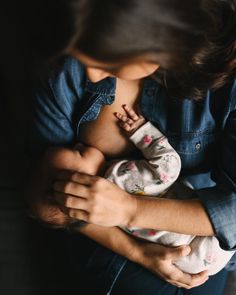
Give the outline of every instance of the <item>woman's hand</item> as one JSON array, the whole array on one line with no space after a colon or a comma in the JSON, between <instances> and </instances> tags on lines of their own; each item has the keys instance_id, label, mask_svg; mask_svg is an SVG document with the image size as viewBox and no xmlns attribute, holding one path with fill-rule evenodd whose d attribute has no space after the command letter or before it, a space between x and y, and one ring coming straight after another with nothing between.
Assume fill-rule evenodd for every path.
<instances>
[{"instance_id":1,"label":"woman's hand","mask_svg":"<svg viewBox=\"0 0 236 295\"><path fill-rule=\"evenodd\" d=\"M127 226L130 220L135 213L136 209L136 198L118 187L118 186L101 177L88 175L81 173L69 171L64 171L58 174L58 179L54 185L54 194L55 198L61 206L62 211L72 218L82 220L86 222L104 226Z\"/></svg>"},{"instance_id":2,"label":"woman's hand","mask_svg":"<svg viewBox=\"0 0 236 295\"><path fill-rule=\"evenodd\" d=\"M171 284L176 286L180 288L184 288L189 289L201 285L207 281L208 279L207 271L204 271L198 274L188 274L183 272L174 265L173 262L189 254L191 250L189 246L182 246L173 248L151 243L143 242L138 243L138 251L135 252L135 257L134 261L141 265Z\"/></svg>"},{"instance_id":3,"label":"woman's hand","mask_svg":"<svg viewBox=\"0 0 236 295\"><path fill-rule=\"evenodd\" d=\"M36 167L35 171L32 171L32 177L26 192L27 197L30 211L30 216L41 221L42 222L54 227L63 227L67 226L71 222L71 218L61 211L57 202L53 199L52 183L55 178L57 173L62 169L76 169L76 155L74 151L69 149L61 148L50 148L38 163L35 163L34 167Z\"/></svg>"}]
</instances>

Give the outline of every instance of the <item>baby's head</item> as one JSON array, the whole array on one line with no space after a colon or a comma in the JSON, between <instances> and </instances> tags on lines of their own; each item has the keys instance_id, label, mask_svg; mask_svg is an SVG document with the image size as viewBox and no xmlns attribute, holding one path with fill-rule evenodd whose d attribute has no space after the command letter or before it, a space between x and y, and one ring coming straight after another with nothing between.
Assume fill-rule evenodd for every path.
<instances>
[{"instance_id":1,"label":"baby's head","mask_svg":"<svg viewBox=\"0 0 236 295\"><path fill-rule=\"evenodd\" d=\"M86 173L92 175L102 175L105 162L105 158L102 152L97 149L97 148L89 146L86 146L80 143L75 146L75 149L80 155L78 166L78 171L84 173Z\"/></svg>"}]
</instances>

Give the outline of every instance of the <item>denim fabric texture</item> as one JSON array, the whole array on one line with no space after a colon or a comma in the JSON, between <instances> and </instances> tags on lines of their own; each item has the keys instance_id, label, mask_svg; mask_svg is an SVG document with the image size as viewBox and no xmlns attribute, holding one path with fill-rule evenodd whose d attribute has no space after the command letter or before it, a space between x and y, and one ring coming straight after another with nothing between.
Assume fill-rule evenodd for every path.
<instances>
[{"instance_id":1,"label":"denim fabric texture","mask_svg":"<svg viewBox=\"0 0 236 295\"><path fill-rule=\"evenodd\" d=\"M170 143L181 157L182 165L181 176L187 180L194 187L210 218L222 248L226 250L236 250L236 79L221 89L213 93L209 91L204 99L200 101L195 101L187 99L177 99L169 98L166 89L150 77L144 79L140 100L140 107L143 114L146 118L159 128L162 133L166 135ZM116 78L107 78L97 83L92 83L86 78L84 68L78 61L72 58L67 58L63 66L52 79L44 83L40 89L35 93L34 102L34 121L30 136L30 152L32 156L40 155L48 146L72 146L79 141L80 128L81 124L96 119L103 105L112 104L115 98ZM236 264L231 260L230 269L236 268Z\"/></svg>"}]
</instances>

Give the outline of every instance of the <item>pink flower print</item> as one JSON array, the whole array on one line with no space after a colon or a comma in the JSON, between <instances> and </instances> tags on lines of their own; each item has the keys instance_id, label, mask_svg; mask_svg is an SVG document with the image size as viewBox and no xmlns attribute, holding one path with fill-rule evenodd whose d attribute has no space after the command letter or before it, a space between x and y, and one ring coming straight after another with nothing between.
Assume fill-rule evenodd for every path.
<instances>
[{"instance_id":1,"label":"pink flower print","mask_svg":"<svg viewBox=\"0 0 236 295\"><path fill-rule=\"evenodd\" d=\"M209 253L206 257L206 260L211 263L215 263L216 262L216 258L213 254Z\"/></svg>"},{"instance_id":2,"label":"pink flower print","mask_svg":"<svg viewBox=\"0 0 236 295\"><path fill-rule=\"evenodd\" d=\"M206 257L203 261L205 266L207 266L211 264L216 262L216 258L215 255L214 255L210 253L209 252L206 256Z\"/></svg>"},{"instance_id":3,"label":"pink flower print","mask_svg":"<svg viewBox=\"0 0 236 295\"><path fill-rule=\"evenodd\" d=\"M156 232L155 230L152 230L148 231L147 235L149 236L153 236L157 233Z\"/></svg>"},{"instance_id":4,"label":"pink flower print","mask_svg":"<svg viewBox=\"0 0 236 295\"><path fill-rule=\"evenodd\" d=\"M133 232L132 230L132 234L135 236L139 237L140 236L139 232L134 230Z\"/></svg>"},{"instance_id":5,"label":"pink flower print","mask_svg":"<svg viewBox=\"0 0 236 295\"><path fill-rule=\"evenodd\" d=\"M164 183L168 182L169 180L169 176L166 174L161 174L160 176L160 180Z\"/></svg>"},{"instance_id":6,"label":"pink flower print","mask_svg":"<svg viewBox=\"0 0 236 295\"><path fill-rule=\"evenodd\" d=\"M149 135L145 135L143 138L143 143L148 144L150 144L153 140L153 138Z\"/></svg>"}]
</instances>

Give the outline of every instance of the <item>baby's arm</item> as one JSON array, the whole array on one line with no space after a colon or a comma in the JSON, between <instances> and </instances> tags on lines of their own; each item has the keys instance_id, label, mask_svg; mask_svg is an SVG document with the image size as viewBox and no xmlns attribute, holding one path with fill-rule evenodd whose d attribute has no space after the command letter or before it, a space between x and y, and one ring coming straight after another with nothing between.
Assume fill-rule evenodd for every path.
<instances>
[{"instance_id":1,"label":"baby's arm","mask_svg":"<svg viewBox=\"0 0 236 295\"><path fill-rule=\"evenodd\" d=\"M54 147L49 149L48 149L44 156L42 160L42 174L45 179L45 181L43 182L47 183L47 185L51 186L51 184L55 179L56 174L61 170L79 170L80 162L82 157L81 157L80 153L76 150L71 149L62 147Z\"/></svg>"},{"instance_id":2,"label":"baby's arm","mask_svg":"<svg viewBox=\"0 0 236 295\"><path fill-rule=\"evenodd\" d=\"M127 115L123 115L119 113L115 113L115 115L121 123L119 124L139 150L141 150L145 158L144 160L140 160L130 161L121 165L117 169L113 169L116 175L113 175L113 181L120 186L120 176L123 172L129 174L132 181L137 181L137 184L142 193L154 196L162 192L170 186L177 178L179 174L181 166L180 158L179 156L169 143L166 137L154 126L150 122L146 122L143 116L139 115L132 109L125 105L123 107ZM122 187L127 191L128 187ZM134 191L129 191L130 193L134 193ZM135 178L131 176L135 174ZM126 178L125 182L128 182Z\"/></svg>"},{"instance_id":3,"label":"baby's arm","mask_svg":"<svg viewBox=\"0 0 236 295\"><path fill-rule=\"evenodd\" d=\"M48 150L43 160L43 164L47 164L44 172L44 176L51 178L52 175L54 178L56 173L61 170L71 170L80 172L92 175L98 175L105 161L104 155L97 149L93 147L89 146L85 146L84 144L78 143L73 149L65 148L52 148Z\"/></svg>"}]
</instances>

